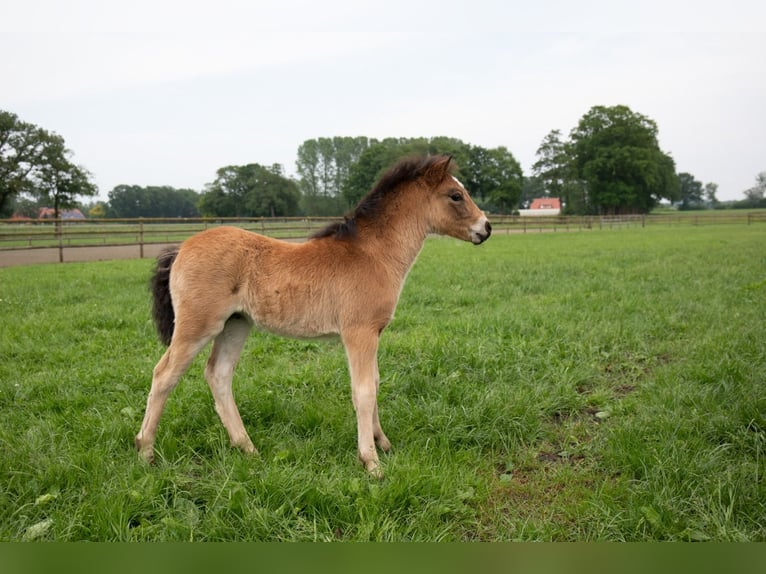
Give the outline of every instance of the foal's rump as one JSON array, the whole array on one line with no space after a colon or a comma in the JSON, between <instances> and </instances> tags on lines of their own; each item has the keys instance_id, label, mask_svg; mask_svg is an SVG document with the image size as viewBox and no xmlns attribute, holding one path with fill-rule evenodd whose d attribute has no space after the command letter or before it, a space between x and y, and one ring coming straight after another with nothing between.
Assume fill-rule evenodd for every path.
<instances>
[{"instance_id":1,"label":"foal's rump","mask_svg":"<svg viewBox=\"0 0 766 574\"><path fill-rule=\"evenodd\" d=\"M166 345L170 344L175 329L176 313L180 306L194 308L200 311L210 308L211 301L221 301L227 290L231 293L232 285L238 281L234 276L238 267L236 260L241 257L242 250L237 244L242 242L235 239L242 233L249 233L237 228L221 227L204 231L186 240L179 246L175 246L162 251L158 257L150 284L153 301L153 316L160 340Z\"/></svg>"}]
</instances>

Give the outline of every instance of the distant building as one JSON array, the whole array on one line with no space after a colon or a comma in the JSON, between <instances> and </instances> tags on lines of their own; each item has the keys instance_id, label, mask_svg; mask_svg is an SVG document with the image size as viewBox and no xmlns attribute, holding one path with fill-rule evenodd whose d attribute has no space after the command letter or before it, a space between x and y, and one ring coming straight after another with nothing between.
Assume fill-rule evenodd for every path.
<instances>
[{"instance_id":1,"label":"distant building","mask_svg":"<svg viewBox=\"0 0 766 574\"><path fill-rule=\"evenodd\" d=\"M537 198L533 200L528 209L519 210L520 216L553 216L561 214L561 202L559 198L546 198Z\"/></svg>"},{"instance_id":2,"label":"distant building","mask_svg":"<svg viewBox=\"0 0 766 574\"><path fill-rule=\"evenodd\" d=\"M85 219L85 217L79 209L71 209L67 210L60 210L60 216L62 220L76 220ZM38 212L38 219L53 219L55 216L55 210L52 208L40 208Z\"/></svg>"}]
</instances>

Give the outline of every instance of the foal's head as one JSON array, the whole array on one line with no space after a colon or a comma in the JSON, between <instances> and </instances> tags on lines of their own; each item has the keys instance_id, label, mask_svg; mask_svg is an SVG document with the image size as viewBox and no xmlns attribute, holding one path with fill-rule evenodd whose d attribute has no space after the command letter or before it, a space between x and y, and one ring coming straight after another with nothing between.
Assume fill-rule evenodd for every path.
<instances>
[{"instance_id":1,"label":"foal's head","mask_svg":"<svg viewBox=\"0 0 766 574\"><path fill-rule=\"evenodd\" d=\"M491 226L485 215L475 204L464 187L452 174L453 163L450 156L406 157L391 167L378 181L371 191L362 199L353 211L345 216L344 221L331 224L314 234L313 238L333 237L339 240L355 240L359 228L379 225L382 220L387 223L406 215L405 219L423 224L426 233L437 233L480 244L490 236Z\"/></svg>"},{"instance_id":2,"label":"foal's head","mask_svg":"<svg viewBox=\"0 0 766 574\"><path fill-rule=\"evenodd\" d=\"M428 211L429 231L449 236L479 244L488 239L491 233L491 226L486 216L476 205L461 182L452 175L452 160L450 156L441 156L434 158L430 158L430 164L424 172L422 180L423 184L426 188L426 196L428 204Z\"/></svg>"}]
</instances>

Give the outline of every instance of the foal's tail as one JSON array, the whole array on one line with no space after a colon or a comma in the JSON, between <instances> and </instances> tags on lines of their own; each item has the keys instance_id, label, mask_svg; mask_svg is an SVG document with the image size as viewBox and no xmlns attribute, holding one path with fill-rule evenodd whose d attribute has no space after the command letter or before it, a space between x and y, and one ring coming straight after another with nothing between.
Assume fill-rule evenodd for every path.
<instances>
[{"instance_id":1,"label":"foal's tail","mask_svg":"<svg viewBox=\"0 0 766 574\"><path fill-rule=\"evenodd\" d=\"M155 269L150 282L150 287L153 297L153 307L152 312L154 320L161 342L167 346L171 341L174 329L174 315L169 284L172 265L179 251L179 247L173 247L163 250L158 256Z\"/></svg>"}]
</instances>

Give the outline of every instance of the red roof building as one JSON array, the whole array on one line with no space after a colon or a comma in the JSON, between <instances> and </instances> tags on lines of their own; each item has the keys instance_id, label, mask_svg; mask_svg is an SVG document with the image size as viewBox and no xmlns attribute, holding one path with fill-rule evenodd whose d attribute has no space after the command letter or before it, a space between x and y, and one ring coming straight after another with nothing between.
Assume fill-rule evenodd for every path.
<instances>
[{"instance_id":1,"label":"red roof building","mask_svg":"<svg viewBox=\"0 0 766 574\"><path fill-rule=\"evenodd\" d=\"M557 216L561 214L561 202L560 198L550 198L545 197L534 199L528 209L519 209L519 215L522 216L530 217L538 216L542 217L549 216Z\"/></svg>"},{"instance_id":2,"label":"red roof building","mask_svg":"<svg viewBox=\"0 0 766 574\"><path fill-rule=\"evenodd\" d=\"M532 202L528 210L555 210L560 213L561 209L561 203L559 198L535 198Z\"/></svg>"}]
</instances>

